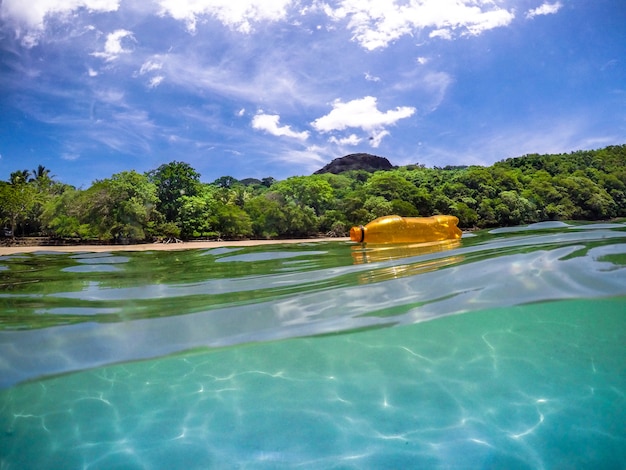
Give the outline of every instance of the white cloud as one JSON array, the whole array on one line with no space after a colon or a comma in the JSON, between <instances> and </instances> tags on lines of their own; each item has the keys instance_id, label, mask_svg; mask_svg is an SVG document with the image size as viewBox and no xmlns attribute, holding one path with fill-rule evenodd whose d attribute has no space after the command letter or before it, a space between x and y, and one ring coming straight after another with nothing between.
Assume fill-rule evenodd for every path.
<instances>
[{"instance_id":1,"label":"white cloud","mask_svg":"<svg viewBox=\"0 0 626 470\"><path fill-rule=\"evenodd\" d=\"M452 40L453 37L451 31L447 29L436 29L438 30L433 30L429 35L430 38L439 38L443 39Z\"/></svg>"},{"instance_id":2,"label":"white cloud","mask_svg":"<svg viewBox=\"0 0 626 470\"><path fill-rule=\"evenodd\" d=\"M429 108L432 112L439 106L446 96L446 91L453 82L453 78L448 74L444 72L430 72L425 75L421 84L422 89L428 92L429 96Z\"/></svg>"},{"instance_id":3,"label":"white cloud","mask_svg":"<svg viewBox=\"0 0 626 470\"><path fill-rule=\"evenodd\" d=\"M83 8L91 12L110 12L118 10L119 6L119 0L31 0L27 1L21 0L5 0L0 2L0 16L4 19L9 18L23 25L26 29L31 31L23 33L23 42L28 48L38 44L39 34L31 30L43 30L46 18L53 16L69 16L73 11Z\"/></svg>"},{"instance_id":4,"label":"white cloud","mask_svg":"<svg viewBox=\"0 0 626 470\"><path fill-rule=\"evenodd\" d=\"M252 125L253 128L259 130L263 130L275 136L285 136L305 141L310 136L308 131L299 132L293 131L289 125L279 126L280 116L264 114L262 112L253 116Z\"/></svg>"},{"instance_id":5,"label":"white cloud","mask_svg":"<svg viewBox=\"0 0 626 470\"><path fill-rule=\"evenodd\" d=\"M154 88L158 86L164 79L164 77L162 76L156 76L152 78L151 78L148 85L149 88Z\"/></svg>"},{"instance_id":6,"label":"white cloud","mask_svg":"<svg viewBox=\"0 0 626 470\"><path fill-rule=\"evenodd\" d=\"M338 138L334 136L332 136L329 140L329 142L340 145L347 145L354 146L359 144L359 143L363 140L356 135L357 134L351 134L347 137L343 138Z\"/></svg>"},{"instance_id":7,"label":"white cloud","mask_svg":"<svg viewBox=\"0 0 626 470\"><path fill-rule=\"evenodd\" d=\"M558 1L552 4L548 3L541 4L543 5L534 9L529 10L526 14L526 18L532 19L536 16L544 15L555 14L563 7L562 3Z\"/></svg>"},{"instance_id":8,"label":"white cloud","mask_svg":"<svg viewBox=\"0 0 626 470\"><path fill-rule=\"evenodd\" d=\"M367 96L363 98L350 101L345 103L338 99L333 102L333 110L328 114L315 120L311 125L317 130L321 132L330 132L336 130L344 130L349 127L352 128L360 128L367 132L379 130L386 126L395 124L398 120L409 117L415 113L415 108L411 107L398 107L394 110L383 112L377 109L377 99L371 96Z\"/></svg>"},{"instance_id":9,"label":"white cloud","mask_svg":"<svg viewBox=\"0 0 626 470\"><path fill-rule=\"evenodd\" d=\"M380 81L380 77L374 76L372 75L368 72L365 73L365 78L367 81L378 82Z\"/></svg>"},{"instance_id":10,"label":"white cloud","mask_svg":"<svg viewBox=\"0 0 626 470\"><path fill-rule=\"evenodd\" d=\"M142 75L152 71L162 70L163 64L155 60L147 60L147 61L143 63L140 69L139 74Z\"/></svg>"},{"instance_id":11,"label":"white cloud","mask_svg":"<svg viewBox=\"0 0 626 470\"><path fill-rule=\"evenodd\" d=\"M242 67L249 59L239 57L236 50L229 57L229 66L205 60L192 52L170 53L159 57L163 64L163 71L169 83L194 93L199 90L203 93L210 92L223 97L227 97L239 103L259 103L277 110L297 104L309 106L318 105L328 100L316 87L317 84L302 79L297 68L290 61L292 56L285 58L284 54L268 50L266 56L255 57L255 70L247 70Z\"/></svg>"},{"instance_id":12,"label":"white cloud","mask_svg":"<svg viewBox=\"0 0 626 470\"><path fill-rule=\"evenodd\" d=\"M316 146L310 146L303 150L299 150L290 148L275 154L271 157L277 160L283 162L288 165L296 165L301 169L303 166L307 171L312 172L317 170L322 166L327 163L327 159L320 154L327 154L326 149Z\"/></svg>"},{"instance_id":13,"label":"white cloud","mask_svg":"<svg viewBox=\"0 0 626 470\"><path fill-rule=\"evenodd\" d=\"M375 148L377 148L380 144L383 138L391 134L386 130L382 130L380 131L374 132L372 136L370 136L370 145Z\"/></svg>"},{"instance_id":14,"label":"white cloud","mask_svg":"<svg viewBox=\"0 0 626 470\"><path fill-rule=\"evenodd\" d=\"M133 33L123 29L119 29L107 35L107 37L103 52L97 52L90 54L96 57L102 58L108 61L114 60L120 55L132 52L133 51L124 47L130 41L123 41L127 39L133 42L135 41Z\"/></svg>"},{"instance_id":15,"label":"white cloud","mask_svg":"<svg viewBox=\"0 0 626 470\"><path fill-rule=\"evenodd\" d=\"M98 120L86 130L85 134L91 141L108 147L122 153L140 155L151 152L151 143L157 132L157 126L151 119L147 111L129 108L125 109L115 108L117 109L106 109L106 119Z\"/></svg>"},{"instance_id":16,"label":"white cloud","mask_svg":"<svg viewBox=\"0 0 626 470\"><path fill-rule=\"evenodd\" d=\"M80 158L80 155L76 153L64 152L61 156L62 159L68 161L74 161Z\"/></svg>"},{"instance_id":17,"label":"white cloud","mask_svg":"<svg viewBox=\"0 0 626 470\"><path fill-rule=\"evenodd\" d=\"M432 30L429 36L451 39L458 33L463 34L478 35L485 31L510 24L514 17L514 13L498 6L492 1L461 0L413 0L409 2L401 2L397 0L342 0L336 8L324 3L324 11L328 16L337 21L348 20L347 28L353 32L353 39L366 49L373 50L386 47L392 42L405 35L411 35L422 30Z\"/></svg>"},{"instance_id":18,"label":"white cloud","mask_svg":"<svg viewBox=\"0 0 626 470\"><path fill-rule=\"evenodd\" d=\"M160 60L156 59L147 59L141 66L139 72L134 74L134 76L140 76L153 73L151 72L160 72L163 68L163 64ZM152 76L148 82L148 88L156 88L165 78L165 76L160 74L156 74Z\"/></svg>"},{"instance_id":19,"label":"white cloud","mask_svg":"<svg viewBox=\"0 0 626 470\"><path fill-rule=\"evenodd\" d=\"M385 128L394 124L401 119L407 118L411 116L415 113L415 108L411 107L398 107L394 110L383 112L377 109L377 99L371 96L367 96L363 98L344 103L339 100L335 100L333 104L333 110L328 114L316 120L310 124L317 130L324 133L349 128L359 128L370 134L369 140L372 147L378 147L383 138L390 134ZM351 139L350 135L347 139Z\"/></svg>"},{"instance_id":20,"label":"white cloud","mask_svg":"<svg viewBox=\"0 0 626 470\"><path fill-rule=\"evenodd\" d=\"M292 0L269 0L265 1L251 0L160 0L159 4L161 8L160 15L168 15L174 18L185 22L190 32L195 32L199 18L204 15L213 16L225 25L233 29L247 34L252 31L252 23L263 21L275 21L283 19L286 15L286 8L291 5Z\"/></svg>"}]
</instances>

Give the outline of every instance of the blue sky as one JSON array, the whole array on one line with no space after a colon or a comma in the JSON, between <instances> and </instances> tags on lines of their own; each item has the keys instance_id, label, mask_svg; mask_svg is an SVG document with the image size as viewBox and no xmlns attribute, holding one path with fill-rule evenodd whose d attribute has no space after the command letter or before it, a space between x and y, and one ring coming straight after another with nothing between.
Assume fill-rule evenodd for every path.
<instances>
[{"instance_id":1,"label":"blue sky","mask_svg":"<svg viewBox=\"0 0 626 470\"><path fill-rule=\"evenodd\" d=\"M472 164L489 165L501 159L532 153L559 153L626 143L626 5L623 0L327 0L3 0L0 6L0 179L8 179L12 171L45 165L58 180L81 187L124 170L148 171L173 160L189 162L207 183L225 174L237 178L273 176L278 179L312 173L333 159L350 153L365 152L387 157L393 164L423 163L429 166Z\"/></svg>"}]
</instances>

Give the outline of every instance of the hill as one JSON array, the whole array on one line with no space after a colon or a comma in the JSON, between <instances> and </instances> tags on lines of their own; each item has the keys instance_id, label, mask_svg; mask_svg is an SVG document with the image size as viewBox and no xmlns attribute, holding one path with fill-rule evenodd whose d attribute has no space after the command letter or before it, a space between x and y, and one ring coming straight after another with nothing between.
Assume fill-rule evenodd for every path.
<instances>
[{"instance_id":1,"label":"hill","mask_svg":"<svg viewBox=\"0 0 626 470\"><path fill-rule=\"evenodd\" d=\"M350 154L333 160L328 164L319 170L315 171L314 174L320 174L329 173L338 174L353 170L363 170L372 173L381 170L389 170L395 168L386 158L364 153L358 153L354 154Z\"/></svg>"}]
</instances>

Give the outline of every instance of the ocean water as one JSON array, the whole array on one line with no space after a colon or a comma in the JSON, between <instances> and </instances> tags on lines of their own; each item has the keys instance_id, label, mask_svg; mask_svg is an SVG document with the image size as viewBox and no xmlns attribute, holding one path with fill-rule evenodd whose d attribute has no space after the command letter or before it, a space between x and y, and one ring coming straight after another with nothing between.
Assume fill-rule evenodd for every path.
<instances>
[{"instance_id":1,"label":"ocean water","mask_svg":"<svg viewBox=\"0 0 626 470\"><path fill-rule=\"evenodd\" d=\"M0 257L0 469L204 469L208 468L403 469L411 468L548 469L624 469L626 460L626 223L572 225L556 222L467 234L459 241L421 245L363 246L341 241L167 252L46 253Z\"/></svg>"}]
</instances>

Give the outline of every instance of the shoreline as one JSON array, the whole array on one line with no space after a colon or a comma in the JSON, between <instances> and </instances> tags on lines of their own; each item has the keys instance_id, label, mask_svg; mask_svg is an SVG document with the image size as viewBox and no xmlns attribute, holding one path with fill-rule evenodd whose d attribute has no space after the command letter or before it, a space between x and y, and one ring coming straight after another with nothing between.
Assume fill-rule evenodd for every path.
<instances>
[{"instance_id":1,"label":"shoreline","mask_svg":"<svg viewBox=\"0 0 626 470\"><path fill-rule=\"evenodd\" d=\"M112 252L155 251L169 251L195 249L206 249L228 247L247 247L267 245L307 243L332 242L345 242L350 241L350 237L319 237L321 238L301 239L269 240L207 241L193 241L177 243L156 243L120 245L46 245L0 246L0 256L41 252L67 253L88 252L101 253Z\"/></svg>"}]
</instances>

